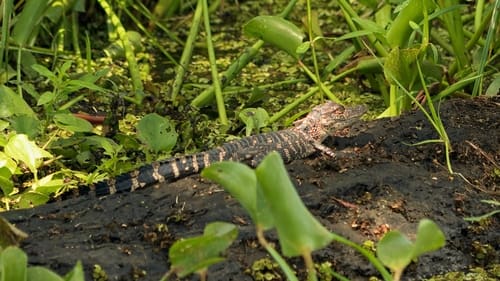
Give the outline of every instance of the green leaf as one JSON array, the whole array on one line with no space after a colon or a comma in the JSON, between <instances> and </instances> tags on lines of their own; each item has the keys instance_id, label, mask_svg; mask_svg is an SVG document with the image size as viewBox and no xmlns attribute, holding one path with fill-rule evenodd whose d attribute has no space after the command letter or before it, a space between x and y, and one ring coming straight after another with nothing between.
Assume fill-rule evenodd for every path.
<instances>
[{"instance_id":1,"label":"green leaf","mask_svg":"<svg viewBox=\"0 0 500 281\"><path fill-rule=\"evenodd\" d=\"M491 82L486 91L485 90L485 95L490 96L494 96L500 94L500 76L499 74L492 76L495 78Z\"/></svg>"},{"instance_id":2,"label":"green leaf","mask_svg":"<svg viewBox=\"0 0 500 281\"><path fill-rule=\"evenodd\" d=\"M287 174L283 161L277 152L272 152L267 155L256 169L258 188L262 188L262 193L265 199L269 203L270 214L273 218L278 233L280 245L285 256L294 256L303 255L322 248L331 243L332 237L326 228L321 225L307 209L301 200Z\"/></svg>"},{"instance_id":3,"label":"green leaf","mask_svg":"<svg viewBox=\"0 0 500 281\"><path fill-rule=\"evenodd\" d=\"M38 147L34 142L29 140L27 136L23 134L18 134L11 137L8 142L4 149L5 154L14 159L25 163L32 173L36 173L36 170L41 163L41 158L52 158L53 156L48 152Z\"/></svg>"},{"instance_id":4,"label":"green leaf","mask_svg":"<svg viewBox=\"0 0 500 281\"><path fill-rule=\"evenodd\" d=\"M296 52L297 48L301 45L305 35L301 29L289 21L277 16L257 16L244 25L244 32L248 35L258 38L279 48L285 51L293 57L297 59L300 57Z\"/></svg>"},{"instance_id":5,"label":"green leaf","mask_svg":"<svg viewBox=\"0 0 500 281\"><path fill-rule=\"evenodd\" d=\"M59 80L55 73L54 73L50 70L44 66L39 64L34 64L30 67L34 70L39 74L47 78L52 82L55 83Z\"/></svg>"},{"instance_id":6,"label":"green leaf","mask_svg":"<svg viewBox=\"0 0 500 281\"><path fill-rule=\"evenodd\" d=\"M22 134L26 134L29 138L33 138L39 134L40 132L41 126L41 122L35 117L37 116L27 115L20 115L18 116L14 116L11 120L12 123L11 126L17 133Z\"/></svg>"},{"instance_id":7,"label":"green leaf","mask_svg":"<svg viewBox=\"0 0 500 281\"><path fill-rule=\"evenodd\" d=\"M353 21L357 23L361 28L361 30L370 32L371 33L377 33L381 34L385 33L385 29L379 25L375 22L371 20L360 18L353 18Z\"/></svg>"},{"instance_id":8,"label":"green leaf","mask_svg":"<svg viewBox=\"0 0 500 281\"><path fill-rule=\"evenodd\" d=\"M437 225L432 221L428 219L422 219L419 223L415 244L414 257L415 258L425 253L429 252L434 251L441 248L445 245L445 237L443 233Z\"/></svg>"},{"instance_id":9,"label":"green leaf","mask_svg":"<svg viewBox=\"0 0 500 281\"><path fill-rule=\"evenodd\" d=\"M22 115L35 116L35 115L31 108L19 95L15 93L9 88L3 85L0 85L0 118L9 117L13 115Z\"/></svg>"},{"instance_id":10,"label":"green leaf","mask_svg":"<svg viewBox=\"0 0 500 281\"><path fill-rule=\"evenodd\" d=\"M272 218L269 214L269 210L267 204L262 201L262 196L258 196L257 181L254 170L242 163L225 161L223 162L215 163L204 169L201 174L202 176L219 184L237 200L245 209L249 214L255 225L258 225L265 230L273 226Z\"/></svg>"},{"instance_id":11,"label":"green leaf","mask_svg":"<svg viewBox=\"0 0 500 281\"><path fill-rule=\"evenodd\" d=\"M4 168L8 169L10 175L14 174L16 170L17 166L17 164L12 160L13 159L4 153L5 152L0 151L0 168L6 167Z\"/></svg>"},{"instance_id":12,"label":"green leaf","mask_svg":"<svg viewBox=\"0 0 500 281\"><path fill-rule=\"evenodd\" d=\"M41 95L40 96L37 102L37 106L46 105L44 104L52 103L56 100L56 96L55 92L46 91Z\"/></svg>"},{"instance_id":13,"label":"green leaf","mask_svg":"<svg viewBox=\"0 0 500 281\"><path fill-rule=\"evenodd\" d=\"M66 274L64 280L67 281L85 281L85 277L82 264L81 261L78 261L74 268L69 272Z\"/></svg>"},{"instance_id":14,"label":"green leaf","mask_svg":"<svg viewBox=\"0 0 500 281\"><path fill-rule=\"evenodd\" d=\"M94 81L74 80L70 80L69 82L68 80L67 86L71 86L71 91L67 91L70 92L74 92L79 90L83 88L86 88L94 91L101 92L106 92L107 90L101 87L97 86L94 82Z\"/></svg>"},{"instance_id":15,"label":"green leaf","mask_svg":"<svg viewBox=\"0 0 500 281\"><path fill-rule=\"evenodd\" d=\"M221 222L215 222L207 225L202 236L195 237L177 241L173 244L169 250L169 259L172 264L172 268L181 278L195 272L206 268L225 259L219 257L220 253L227 249L237 236L238 232L237 228L232 224Z\"/></svg>"},{"instance_id":16,"label":"green leaf","mask_svg":"<svg viewBox=\"0 0 500 281\"><path fill-rule=\"evenodd\" d=\"M54 272L46 268L39 266L32 266L34 267L29 267L27 271L27 280L30 281L64 281L64 279Z\"/></svg>"},{"instance_id":17,"label":"green leaf","mask_svg":"<svg viewBox=\"0 0 500 281\"><path fill-rule=\"evenodd\" d=\"M93 128L92 124L86 120L77 117L71 114L56 114L53 119L57 126L65 130L72 132L92 132Z\"/></svg>"},{"instance_id":18,"label":"green leaf","mask_svg":"<svg viewBox=\"0 0 500 281\"><path fill-rule=\"evenodd\" d=\"M13 160L9 157L3 152L0 151L0 188L4 196L8 196L12 193L14 189L14 185L12 181L11 177L14 173L16 171L17 165L14 160Z\"/></svg>"},{"instance_id":19,"label":"green leaf","mask_svg":"<svg viewBox=\"0 0 500 281\"><path fill-rule=\"evenodd\" d=\"M6 176L5 174L6 168L0 168L0 189L5 197L7 197L12 193L14 189L14 185L10 176Z\"/></svg>"},{"instance_id":20,"label":"green leaf","mask_svg":"<svg viewBox=\"0 0 500 281\"><path fill-rule=\"evenodd\" d=\"M296 52L297 54L302 55L306 53L310 48L311 46L311 42L307 41L308 42L304 42L297 47Z\"/></svg>"},{"instance_id":21,"label":"green leaf","mask_svg":"<svg viewBox=\"0 0 500 281\"><path fill-rule=\"evenodd\" d=\"M24 46L29 40L31 35L36 33L36 32L40 27L40 22L43 14L48 4L49 0L30 0L26 1L13 29L11 36L12 40L20 46Z\"/></svg>"},{"instance_id":22,"label":"green leaf","mask_svg":"<svg viewBox=\"0 0 500 281\"><path fill-rule=\"evenodd\" d=\"M384 235L377 245L377 256L381 261L385 265L393 271L401 271L410 263L413 258L414 246L412 242L406 237L398 231L390 231Z\"/></svg>"},{"instance_id":23,"label":"green leaf","mask_svg":"<svg viewBox=\"0 0 500 281\"><path fill-rule=\"evenodd\" d=\"M54 174L50 174L34 182L31 187L33 191L35 191L38 193L48 196L63 187L65 183L63 179L54 179Z\"/></svg>"},{"instance_id":24,"label":"green leaf","mask_svg":"<svg viewBox=\"0 0 500 281\"><path fill-rule=\"evenodd\" d=\"M41 205L47 203L50 198L50 196L38 192L30 191L29 192L25 192L20 195L19 197L19 201L17 205L20 208L30 208Z\"/></svg>"},{"instance_id":25,"label":"green leaf","mask_svg":"<svg viewBox=\"0 0 500 281\"><path fill-rule=\"evenodd\" d=\"M174 125L167 119L155 113L153 113L145 116L140 120L137 126L138 133L138 137L150 148L155 152L164 151L170 152L175 144L177 140L178 134L176 133Z\"/></svg>"},{"instance_id":26,"label":"green leaf","mask_svg":"<svg viewBox=\"0 0 500 281\"><path fill-rule=\"evenodd\" d=\"M259 129L266 126L268 122L269 118L269 116L266 110L262 108L247 108L242 110L239 114L239 118L245 123L246 127L246 135L249 136L251 135L254 129L258 132Z\"/></svg>"},{"instance_id":27,"label":"green leaf","mask_svg":"<svg viewBox=\"0 0 500 281\"><path fill-rule=\"evenodd\" d=\"M113 157L122 149L122 146L117 144L112 140L104 137L98 136L91 136L86 138L86 141L89 145L104 149L106 155Z\"/></svg>"},{"instance_id":28,"label":"green leaf","mask_svg":"<svg viewBox=\"0 0 500 281\"><path fill-rule=\"evenodd\" d=\"M421 22L424 16L424 3L428 13L432 13L436 7L435 3L431 0L407 0L406 3L407 5L403 7L398 15L393 22L389 30L387 31L386 36L387 41L392 48L398 47L402 48L407 46L409 38L413 30L410 25L410 20L417 23Z\"/></svg>"},{"instance_id":29,"label":"green leaf","mask_svg":"<svg viewBox=\"0 0 500 281\"><path fill-rule=\"evenodd\" d=\"M3 250L0 254L0 281L23 281L27 280L27 255L20 249L16 247L10 246Z\"/></svg>"},{"instance_id":30,"label":"green leaf","mask_svg":"<svg viewBox=\"0 0 500 281\"><path fill-rule=\"evenodd\" d=\"M495 210L493 211L492 211L483 215L479 216L472 217L468 217L464 218L465 221L474 222L479 222L495 215L500 213L500 210Z\"/></svg>"}]
</instances>

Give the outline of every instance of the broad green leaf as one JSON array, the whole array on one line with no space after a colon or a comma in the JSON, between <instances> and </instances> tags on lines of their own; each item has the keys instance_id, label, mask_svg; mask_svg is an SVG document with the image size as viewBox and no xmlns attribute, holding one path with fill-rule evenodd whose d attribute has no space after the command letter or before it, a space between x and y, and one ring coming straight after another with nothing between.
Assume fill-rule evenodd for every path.
<instances>
[{"instance_id":1,"label":"broad green leaf","mask_svg":"<svg viewBox=\"0 0 500 281\"><path fill-rule=\"evenodd\" d=\"M138 137L149 147L155 152L164 151L170 152L175 144L177 140L178 135L175 130L173 123L169 120L155 113L153 113L145 116L140 120L137 126L138 133Z\"/></svg>"},{"instance_id":2,"label":"broad green leaf","mask_svg":"<svg viewBox=\"0 0 500 281\"><path fill-rule=\"evenodd\" d=\"M15 93L9 88L3 85L0 85L0 118L9 117L13 115L22 115L35 116L35 115L31 108L19 95Z\"/></svg>"},{"instance_id":3,"label":"broad green leaf","mask_svg":"<svg viewBox=\"0 0 500 281\"><path fill-rule=\"evenodd\" d=\"M47 268L45 268L41 266L34 266L28 268L27 273L28 281L64 281L64 279L54 272Z\"/></svg>"},{"instance_id":4,"label":"broad green leaf","mask_svg":"<svg viewBox=\"0 0 500 281\"><path fill-rule=\"evenodd\" d=\"M254 129L258 132L259 129L266 126L268 122L269 118L269 116L266 110L262 108L247 108L242 110L239 114L239 118L245 123L246 127L246 135L249 136L251 135Z\"/></svg>"},{"instance_id":5,"label":"broad green leaf","mask_svg":"<svg viewBox=\"0 0 500 281\"><path fill-rule=\"evenodd\" d=\"M262 193L269 206L271 216L273 217L275 226L277 230L282 251L285 256L294 256L303 255L322 248L329 244L332 239L331 235L307 209L297 193L294 186L288 176L283 161L277 152L270 152L256 169L256 173L258 184L258 188L262 188Z\"/></svg>"},{"instance_id":6,"label":"broad green leaf","mask_svg":"<svg viewBox=\"0 0 500 281\"><path fill-rule=\"evenodd\" d=\"M428 219L423 219L419 222L418 229L415 244L414 259L421 255L425 253L439 249L445 245L445 237L443 233L437 225L432 221Z\"/></svg>"},{"instance_id":7,"label":"broad green leaf","mask_svg":"<svg viewBox=\"0 0 500 281\"><path fill-rule=\"evenodd\" d=\"M42 18L44 12L48 4L49 0L29 0L26 1L20 14L13 28L11 35L12 40L20 46L24 46L28 42L30 38L40 27L40 22Z\"/></svg>"},{"instance_id":8,"label":"broad green leaf","mask_svg":"<svg viewBox=\"0 0 500 281\"><path fill-rule=\"evenodd\" d=\"M8 247L9 246L15 246L19 244L19 242L27 238L29 236L28 235L11 224L5 219L2 217L0 217L0 257L1 255L2 249L4 249ZM0 270L0 277L1 275L1 268Z\"/></svg>"},{"instance_id":9,"label":"broad green leaf","mask_svg":"<svg viewBox=\"0 0 500 281\"><path fill-rule=\"evenodd\" d=\"M36 173L36 170L41 163L42 158L52 158L52 155L48 152L38 147L34 142L29 140L27 136L23 134L18 134L11 137L8 142L4 149L5 154L14 159L25 163L32 173Z\"/></svg>"},{"instance_id":10,"label":"broad green leaf","mask_svg":"<svg viewBox=\"0 0 500 281\"><path fill-rule=\"evenodd\" d=\"M20 249L16 247L10 246L3 250L0 254L0 281L23 281L27 280L27 255Z\"/></svg>"},{"instance_id":11,"label":"broad green leaf","mask_svg":"<svg viewBox=\"0 0 500 281\"><path fill-rule=\"evenodd\" d=\"M86 120L77 117L71 114L56 114L53 119L57 126L68 131L73 132L92 132L93 128L92 124Z\"/></svg>"},{"instance_id":12,"label":"broad green leaf","mask_svg":"<svg viewBox=\"0 0 500 281\"><path fill-rule=\"evenodd\" d=\"M410 26L410 20L417 23L421 22L424 16L424 4L428 13L432 13L436 7L435 3L431 0L406 0L407 5L403 7L401 11L398 15L394 20L389 30L387 31L386 36L387 41L392 48L398 47L402 48L407 46L409 38L413 30Z\"/></svg>"},{"instance_id":13,"label":"broad green leaf","mask_svg":"<svg viewBox=\"0 0 500 281\"><path fill-rule=\"evenodd\" d=\"M20 208L30 208L41 205L47 203L50 198L50 196L38 192L28 191L30 192L25 192L20 195L19 197L19 201L17 205Z\"/></svg>"},{"instance_id":14,"label":"broad green leaf","mask_svg":"<svg viewBox=\"0 0 500 281\"><path fill-rule=\"evenodd\" d=\"M176 241L169 250L169 259L172 264L172 268L177 274L181 278L190 274L206 268L211 265L224 260L224 258L220 257L220 253L227 249L237 236L238 232L237 228L232 224L221 222L214 222L206 226L203 235Z\"/></svg>"},{"instance_id":15,"label":"broad green leaf","mask_svg":"<svg viewBox=\"0 0 500 281\"><path fill-rule=\"evenodd\" d=\"M265 230L272 227L272 217L268 214L269 210L266 203L261 201L261 196L257 196L257 181L254 170L244 164L236 162L219 162L211 165L202 171L201 175L219 184L237 200L245 209L249 214L255 225L259 225Z\"/></svg>"},{"instance_id":16,"label":"broad green leaf","mask_svg":"<svg viewBox=\"0 0 500 281\"><path fill-rule=\"evenodd\" d=\"M40 132L41 126L41 122L35 117L37 116L27 115L20 115L18 116L14 116L11 120L11 127L19 134L26 134L29 138L33 138L37 136Z\"/></svg>"},{"instance_id":17,"label":"broad green leaf","mask_svg":"<svg viewBox=\"0 0 500 281\"><path fill-rule=\"evenodd\" d=\"M301 29L289 21L277 16L257 16L244 25L244 32L248 35L258 38L279 48L285 51L296 59L300 58L296 52L297 48L301 45L305 35Z\"/></svg>"},{"instance_id":18,"label":"broad green leaf","mask_svg":"<svg viewBox=\"0 0 500 281\"><path fill-rule=\"evenodd\" d=\"M398 231L391 231L386 233L382 239L378 242L376 252L377 252L377 256L381 261L385 265L393 271L400 271L406 267L410 263L413 258L414 246L412 242L406 237Z\"/></svg>"},{"instance_id":19,"label":"broad green leaf","mask_svg":"<svg viewBox=\"0 0 500 281\"><path fill-rule=\"evenodd\" d=\"M382 7L378 8L375 14L375 20L377 24L383 28L387 27L390 24L391 20L391 13L392 15L391 9L391 5L387 3L384 3Z\"/></svg>"}]
</instances>

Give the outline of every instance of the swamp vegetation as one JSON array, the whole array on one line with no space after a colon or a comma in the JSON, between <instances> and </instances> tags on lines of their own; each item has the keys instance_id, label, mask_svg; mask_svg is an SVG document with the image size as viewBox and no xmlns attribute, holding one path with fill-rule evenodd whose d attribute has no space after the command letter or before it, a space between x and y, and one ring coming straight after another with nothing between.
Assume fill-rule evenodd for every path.
<instances>
[{"instance_id":1,"label":"swamp vegetation","mask_svg":"<svg viewBox=\"0 0 500 281\"><path fill-rule=\"evenodd\" d=\"M462 194L458 180L474 185L480 192L470 198L482 213L456 211L453 206L444 207L457 216L473 217L470 227L483 228L477 244L467 244L490 259L484 266L484 278L498 278L498 246L487 244L498 240L498 186L500 170L498 166L498 106L500 55L500 1L459 2L450 0L362 1L276 1L82 0L5 0L1 2L0 75L0 211L27 209L55 214L53 202L63 193L130 171L146 163L176 155L203 151L236 138L289 127L313 106L328 99L345 105L366 104L370 110L362 120L406 115L415 122L395 133L366 141L366 134L343 136L329 142L333 147L353 149L341 140L351 141L380 165L389 149L383 140L392 136L404 143L409 135L413 145L395 152L439 166L457 190L440 190L442 196ZM280 226L291 217L300 217L324 235L310 244L294 236L309 247L306 252L290 248L290 242L279 246L286 256L302 256L299 278L308 280L357 279L355 273L312 262L311 253L335 241L361 252L377 270L366 274L389 280L399 280L404 269L420 255L441 248L451 232L444 231L420 213L405 218L414 224L404 234L380 230L382 235L368 236L367 241L384 241L372 247L361 246L323 228L307 211L269 223L251 208L245 208L257 230L256 242L267 249L285 275L276 276L293 280L295 273L263 237L263 231L276 226L278 234L298 232ZM230 190L231 182L225 182L223 173L252 179L248 185L265 186L274 175L279 175L289 199L299 211L302 201L293 190L298 183L287 180L286 168L272 155L256 169L226 166L223 162L202 174ZM0 255L0 280L29 280L38 274L48 274L52 280L80 280L89 275L88 265L79 264L63 279L38 267L27 267L26 254L16 247L10 247ZM220 260L217 254L239 235L231 226L217 224L206 228L201 243L209 254L196 262L186 274L197 272L204 279L208 265ZM137 219L144 221L144 233L164 237L151 242L167 256L167 249L178 239L201 234L188 231L171 235L168 224L159 223L149 230L146 215ZM347 154L344 160L328 160L304 178L320 180L323 169L343 172L369 163ZM476 124L474 132L458 132L446 124L468 127L467 123L454 120L453 106L447 108L447 120L441 117L441 105L456 99L470 100L470 110L460 102L452 103ZM0 249L16 244L25 238L23 233L3 219L0 223ZM483 141L483 154L487 161L468 159L462 144L469 141L465 136ZM132 279L170 277L150 270L151 276L139 270L127 276ZM12 272L29 277L10 277L6 271L14 262L22 266ZM432 217L440 226L457 217L446 214L441 217ZM435 147L418 155L412 149L427 146ZM476 164L485 168L480 173L468 174ZM94 267L93 279L107 275ZM488 114L482 117L476 105L483 105ZM250 195L241 198L230 192L244 206ZM481 136L473 137L475 132L490 135L490 140ZM244 273L257 281L259 273ZM11 223L16 213L5 212ZM393 188L386 197L398 197ZM323 196L306 193L321 202ZM459 269L472 264L461 260ZM429 270L424 277L442 272ZM221 242L214 249L208 241ZM170 255L164 271L173 263ZM224 197L212 201L225 204ZM361 197L371 192L358 190ZM178 221L190 221L179 214ZM348 201L338 203L349 209ZM271 194L271 202L281 201ZM406 250L396 255L398 246ZM157 245L164 238L167 244ZM399 173L394 168L386 172Z\"/></svg>"}]
</instances>

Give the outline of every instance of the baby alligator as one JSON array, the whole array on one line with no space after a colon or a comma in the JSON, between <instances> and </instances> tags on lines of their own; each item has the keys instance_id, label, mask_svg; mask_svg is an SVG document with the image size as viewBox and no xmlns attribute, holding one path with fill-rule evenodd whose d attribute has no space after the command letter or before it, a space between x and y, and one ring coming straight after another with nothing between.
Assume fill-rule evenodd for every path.
<instances>
[{"instance_id":1,"label":"baby alligator","mask_svg":"<svg viewBox=\"0 0 500 281\"><path fill-rule=\"evenodd\" d=\"M145 165L133 171L119 175L108 180L99 182L89 186L79 186L76 191L79 195L93 192L98 197L116 193L127 192L168 181L172 181L198 172L213 163L223 161L237 161L246 163L254 167L271 151L277 151L286 162L307 157L315 152L320 151L335 158L335 153L329 148L321 144L329 134L347 128L366 111L364 106L345 107L330 101L313 108L307 116L294 122L294 126L290 128L273 132L255 135L232 141L207 151L164 160Z\"/></svg>"}]
</instances>

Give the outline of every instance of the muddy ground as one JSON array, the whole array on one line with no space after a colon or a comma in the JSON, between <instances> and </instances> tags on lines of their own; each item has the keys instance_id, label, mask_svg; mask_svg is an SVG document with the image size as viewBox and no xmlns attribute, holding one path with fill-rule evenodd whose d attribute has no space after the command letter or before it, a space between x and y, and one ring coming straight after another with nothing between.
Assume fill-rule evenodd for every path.
<instances>
[{"instance_id":1,"label":"muddy ground","mask_svg":"<svg viewBox=\"0 0 500 281\"><path fill-rule=\"evenodd\" d=\"M336 160L320 155L286 165L301 196L310 210L328 228L358 243L368 240L376 241L387 229L397 229L413 238L419 219L429 218L438 223L446 235L447 243L443 249L424 256L406 270L404 280L417 280L441 273L466 270L474 266L486 266L499 262L500 226L498 214L481 226L464 221L464 217L480 215L492 211L495 207L479 202L483 199L500 199L500 177L494 177L494 168L499 169L500 98L489 99L457 100L448 101L441 106L441 114L453 145L452 161L455 172L461 173L470 183L456 175L450 176L444 164L443 146L435 144L412 146L407 144L435 138L436 134L421 113L412 113L396 119L387 119L357 124L353 130L354 136L327 139L326 144L340 151L347 148ZM103 268L110 280L158 280L169 269L168 248L175 239L201 234L205 224L215 221L224 221L238 224L240 231L238 239L225 254L227 260L209 269L209 280L253 280L247 271L255 261L267 256L257 245L253 226L239 205L218 186L195 175L163 186L158 189L150 188L132 193L115 195L100 199L85 197L54 203L33 209L8 212L1 214L30 236L20 245L28 254L30 264L47 266L62 274L70 270L79 259L83 262L89 280L95 264ZM334 269L354 280L366 280L377 273L365 260L350 249L337 243L315 254L315 262L331 262ZM159 230L155 226L165 224L169 230ZM269 233L270 241L276 238L275 234ZM291 260L300 267L300 260Z\"/></svg>"}]
</instances>

